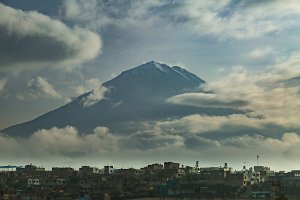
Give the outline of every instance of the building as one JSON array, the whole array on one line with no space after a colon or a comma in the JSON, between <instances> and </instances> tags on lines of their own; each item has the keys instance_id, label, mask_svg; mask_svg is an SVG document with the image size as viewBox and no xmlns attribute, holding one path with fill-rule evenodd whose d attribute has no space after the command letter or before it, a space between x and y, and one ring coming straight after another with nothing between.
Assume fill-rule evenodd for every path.
<instances>
[{"instance_id":1,"label":"building","mask_svg":"<svg viewBox=\"0 0 300 200\"><path fill-rule=\"evenodd\" d=\"M143 169L149 170L155 172L162 171L164 167L162 166L164 165L156 163L154 164L149 165Z\"/></svg>"},{"instance_id":2,"label":"building","mask_svg":"<svg viewBox=\"0 0 300 200\"><path fill-rule=\"evenodd\" d=\"M40 185L40 180L38 179L29 179L28 178L27 183L28 188L33 186L37 186Z\"/></svg>"},{"instance_id":3,"label":"building","mask_svg":"<svg viewBox=\"0 0 300 200\"><path fill-rule=\"evenodd\" d=\"M68 167L52 167L52 173L58 176L66 176L74 173L76 171L72 168Z\"/></svg>"},{"instance_id":4,"label":"building","mask_svg":"<svg viewBox=\"0 0 300 200\"><path fill-rule=\"evenodd\" d=\"M243 186L250 186L254 184L258 184L259 183L264 182L270 179L269 177L274 176L274 172L270 171L270 168L265 166L254 166L254 168L252 168L252 167L248 169L244 166L243 171L244 175Z\"/></svg>"},{"instance_id":5,"label":"building","mask_svg":"<svg viewBox=\"0 0 300 200\"><path fill-rule=\"evenodd\" d=\"M212 167L200 168L200 174L205 175L217 176L224 177L224 178L228 175L232 173L232 169L230 166L229 168L226 162L224 165L224 167Z\"/></svg>"},{"instance_id":6,"label":"building","mask_svg":"<svg viewBox=\"0 0 300 200\"><path fill-rule=\"evenodd\" d=\"M104 174L108 175L109 174L114 174L117 170L112 166L104 166Z\"/></svg>"},{"instance_id":7,"label":"building","mask_svg":"<svg viewBox=\"0 0 300 200\"><path fill-rule=\"evenodd\" d=\"M83 167L79 168L79 172L81 173L92 174L99 174L103 172L104 171L95 167L85 166L81 166Z\"/></svg>"},{"instance_id":8,"label":"building","mask_svg":"<svg viewBox=\"0 0 300 200\"><path fill-rule=\"evenodd\" d=\"M178 163L168 162L164 162L164 170L172 170L177 169L175 170L179 169L180 164Z\"/></svg>"},{"instance_id":9,"label":"building","mask_svg":"<svg viewBox=\"0 0 300 200\"><path fill-rule=\"evenodd\" d=\"M144 174L143 171L144 170L138 169L131 168L127 169L119 169L117 172L117 174L124 176L140 176Z\"/></svg>"}]
</instances>

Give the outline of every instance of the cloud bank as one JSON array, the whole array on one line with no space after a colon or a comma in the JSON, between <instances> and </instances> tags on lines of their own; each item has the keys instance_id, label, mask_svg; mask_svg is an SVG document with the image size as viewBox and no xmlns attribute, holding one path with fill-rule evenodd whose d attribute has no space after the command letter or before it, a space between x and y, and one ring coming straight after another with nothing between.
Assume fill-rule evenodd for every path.
<instances>
[{"instance_id":1,"label":"cloud bank","mask_svg":"<svg viewBox=\"0 0 300 200\"><path fill-rule=\"evenodd\" d=\"M175 96L168 99L167 101L171 103L196 106L201 107L208 107L233 108L245 111L248 117L249 116L262 118L266 123L270 123L289 128L300 128L298 121L300 117L299 113L294 111L300 110L299 94L300 92L300 84L285 84L286 81L296 78L300 76L299 59L299 55L295 54L284 60L279 61L272 69L265 72L252 72L247 70L243 67L236 67L223 79L207 84L208 90L213 91L213 94L203 93L188 93Z\"/></svg>"},{"instance_id":2,"label":"cloud bank","mask_svg":"<svg viewBox=\"0 0 300 200\"><path fill-rule=\"evenodd\" d=\"M0 35L1 39L0 44L0 68L10 68L14 69L19 68L30 68L39 66L62 67L60 66L70 67L92 59L101 53L102 42L99 35L91 31L77 27L71 28L60 21L34 11L26 12L12 8L0 3L0 10L1 14L0 25Z\"/></svg>"},{"instance_id":3,"label":"cloud bank","mask_svg":"<svg viewBox=\"0 0 300 200\"><path fill-rule=\"evenodd\" d=\"M144 159L149 156L154 158L154 160L163 161L174 159L182 162L202 159L201 163L205 162L216 163L220 163L228 161L237 165L238 161L242 167L242 162L246 161L250 164L257 154L261 155L265 162L279 169L284 166L277 162L279 159L289 161L297 158L300 144L300 137L297 133L289 132L285 133L279 138L266 137L258 134L252 136L244 135L219 139L209 139L197 133L189 133L183 134L167 132L158 125L152 130L137 132L126 136L112 133L105 127L96 127L93 132L87 134L79 133L75 127L68 126L64 128L58 128L54 127L47 130L43 129L36 132L28 138L15 138L4 135L0 135L0 150L7 153L3 157L4 160L8 159L28 159L36 162L44 159L67 160L69 162L80 166L84 160L89 162L95 164L95 158L103 158L120 162L124 162L130 158L133 162ZM292 163L290 167L294 167L296 163ZM276 145L276 154L274 154L274 148ZM216 128L221 131L222 127ZM149 161L143 164L149 164Z\"/></svg>"}]
</instances>

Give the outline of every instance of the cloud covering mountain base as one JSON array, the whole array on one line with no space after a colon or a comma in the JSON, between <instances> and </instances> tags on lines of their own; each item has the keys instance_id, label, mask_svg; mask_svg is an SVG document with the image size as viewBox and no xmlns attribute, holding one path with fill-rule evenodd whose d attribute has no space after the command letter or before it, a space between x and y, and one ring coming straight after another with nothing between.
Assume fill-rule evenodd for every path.
<instances>
[{"instance_id":1,"label":"cloud covering mountain base","mask_svg":"<svg viewBox=\"0 0 300 200\"><path fill-rule=\"evenodd\" d=\"M262 164L270 165L277 169L286 168L284 161L289 161L290 164L289 169L296 167L300 143L300 138L298 134L294 133L284 133L280 139L258 135L244 135L219 139L208 139L197 133L176 133L168 132L157 123L154 127L125 136L112 133L105 127L96 127L93 132L84 135L80 134L76 128L70 126L63 128L52 128L48 130L43 129L36 132L28 138L17 138L4 135L0 135L0 152L7 152L2 157L3 161L17 163L29 162L39 163L49 167L53 166L53 160L57 164L65 166L74 166L78 167L84 164L99 165L113 164L120 166L141 166L155 162L161 162L171 160L186 163L193 164L195 160L200 160L202 166L215 165L220 165L224 162L228 162L232 165L237 168L241 167L245 161L250 165L255 165L255 155L259 153L262 159ZM276 162L280 159L281 163ZM291 160L295 160L295 162L290 162ZM276 147L276 155L274 152Z\"/></svg>"}]
</instances>

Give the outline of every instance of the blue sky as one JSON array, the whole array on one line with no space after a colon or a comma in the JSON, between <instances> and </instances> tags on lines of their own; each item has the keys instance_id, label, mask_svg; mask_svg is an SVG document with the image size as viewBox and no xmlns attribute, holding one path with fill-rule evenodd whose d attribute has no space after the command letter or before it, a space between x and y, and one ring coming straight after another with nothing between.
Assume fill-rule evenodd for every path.
<instances>
[{"instance_id":1,"label":"blue sky","mask_svg":"<svg viewBox=\"0 0 300 200\"><path fill-rule=\"evenodd\" d=\"M248 142L242 148L250 148L249 155L256 155L254 146L261 146L262 151L272 153L266 146L275 144L279 146L281 156L273 159L274 163L287 154L293 157L298 143L291 144L290 141L299 141L299 103L299 86L300 68L299 64L300 4L297 0L252 1L232 0L211 1L193 0L182 1L170 0L155 1L71 0L62 1L54 0L41 2L36 0L24 1L1 1L0 8L1 15L0 22L0 103L1 107L0 120L0 128L4 128L12 125L30 120L48 111L61 106L82 93L94 89L98 85L114 77L123 71L149 61L154 60L171 65L178 65L186 68L208 82L210 88L217 92L215 96L181 95L169 99L174 103L201 106L207 101L215 102L219 107L221 102L241 100L249 102L242 108L256 111L245 116L232 116L228 118L209 119L201 116L188 116L182 120L191 123L202 123L216 131L218 127L226 126L229 132L239 124L251 125L256 129L257 136L240 135L240 137L228 138L221 141L204 141L210 144L219 146L239 143L239 140ZM175 125L182 126L181 120L171 122L158 122L159 126ZM269 124L280 127L280 131L273 138ZM264 121L249 119L249 115L266 117ZM193 134L193 127L183 127ZM216 120L219 124L211 125L210 120ZM296 80L290 85L290 79ZM291 163L295 166L299 163Z\"/></svg>"}]
</instances>

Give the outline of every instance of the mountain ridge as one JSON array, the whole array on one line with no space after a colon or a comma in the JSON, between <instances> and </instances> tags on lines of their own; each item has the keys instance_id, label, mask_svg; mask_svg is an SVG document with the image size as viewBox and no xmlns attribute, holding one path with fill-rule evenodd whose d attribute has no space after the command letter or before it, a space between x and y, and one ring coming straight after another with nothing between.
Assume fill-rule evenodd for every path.
<instances>
[{"instance_id":1,"label":"mountain ridge","mask_svg":"<svg viewBox=\"0 0 300 200\"><path fill-rule=\"evenodd\" d=\"M200 92L200 86L206 82L194 74L184 69L177 66L170 67L170 66L153 61L151 61L123 72L118 76L102 84L109 90L105 94L105 98L91 106L84 106L83 102L88 96L92 94L92 91L82 94L68 104L46 113L30 121L15 125L2 130L4 133L15 136L29 136L34 132L41 129L49 129L53 127L75 126L82 133L88 133L98 126L105 126L115 132L121 132L125 134L129 122L136 123L151 120L149 121L161 120L172 117L182 117L187 115L199 113L206 114L225 114L228 110L196 108L191 106L175 105L166 102L166 99L172 96L187 92Z\"/></svg>"}]
</instances>

